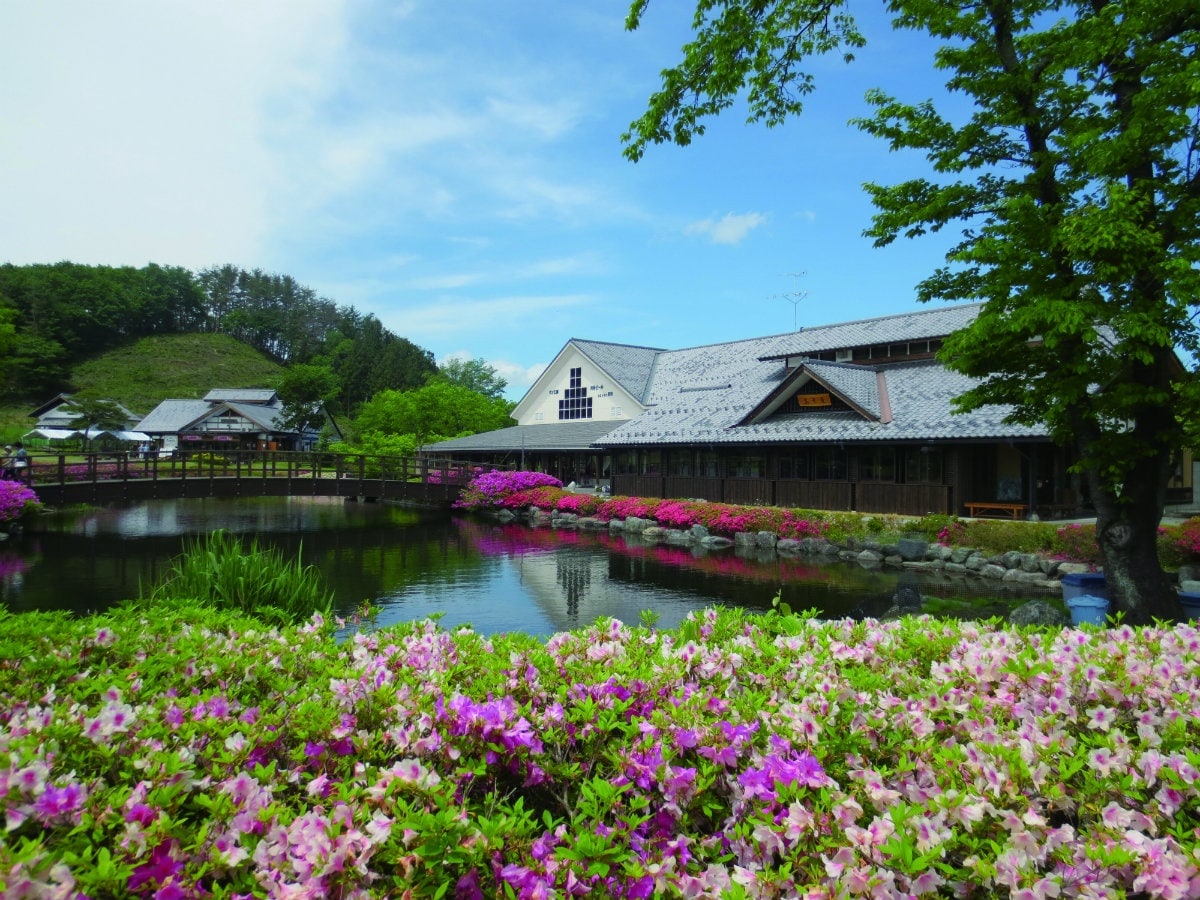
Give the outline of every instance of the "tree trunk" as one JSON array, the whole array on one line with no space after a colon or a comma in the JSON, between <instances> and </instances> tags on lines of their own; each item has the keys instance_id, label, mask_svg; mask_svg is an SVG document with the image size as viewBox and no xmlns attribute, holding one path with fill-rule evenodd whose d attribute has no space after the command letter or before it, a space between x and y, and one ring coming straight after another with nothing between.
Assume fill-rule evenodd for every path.
<instances>
[{"instance_id":1,"label":"tree trunk","mask_svg":"<svg viewBox=\"0 0 1200 900\"><path fill-rule=\"evenodd\" d=\"M1123 486L1119 497L1112 487L1099 484L1098 473L1089 469L1087 473L1097 514L1096 528L1098 545L1104 564L1105 579L1113 611L1124 612L1124 622L1135 625L1151 624L1155 620L1176 621L1180 615L1179 597L1158 558L1157 536L1165 501L1166 478L1148 470L1160 468L1150 462L1134 467L1138 476Z\"/></svg>"}]
</instances>

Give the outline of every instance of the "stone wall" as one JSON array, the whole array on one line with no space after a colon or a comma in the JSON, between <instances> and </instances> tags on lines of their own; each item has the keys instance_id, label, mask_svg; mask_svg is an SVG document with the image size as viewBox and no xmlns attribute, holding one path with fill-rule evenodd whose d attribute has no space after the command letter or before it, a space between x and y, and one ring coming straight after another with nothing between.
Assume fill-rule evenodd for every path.
<instances>
[{"instance_id":1,"label":"stone wall","mask_svg":"<svg viewBox=\"0 0 1200 900\"><path fill-rule=\"evenodd\" d=\"M817 538L793 539L780 538L772 532L739 533L732 539L710 534L703 525L695 525L686 530L661 527L653 520L632 517L605 522L594 518L534 508L519 516L505 509L496 514L503 520L520 519L534 525L639 534L644 540L680 546L697 546L715 550L727 548L764 555L804 556L851 561L870 567L890 567L964 576L1018 584L1026 588L1061 594L1061 578L1068 574L1081 574L1091 571L1089 564L1063 562L1034 554L1012 551L1001 554L989 554L967 547L949 547L917 537L909 537L890 543L854 539L840 544Z\"/></svg>"}]
</instances>

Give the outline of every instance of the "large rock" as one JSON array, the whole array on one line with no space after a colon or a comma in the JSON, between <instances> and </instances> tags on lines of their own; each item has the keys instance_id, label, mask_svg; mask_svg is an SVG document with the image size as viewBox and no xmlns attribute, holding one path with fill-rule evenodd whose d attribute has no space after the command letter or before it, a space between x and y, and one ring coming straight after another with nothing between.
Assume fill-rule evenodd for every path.
<instances>
[{"instance_id":1,"label":"large rock","mask_svg":"<svg viewBox=\"0 0 1200 900\"><path fill-rule=\"evenodd\" d=\"M1070 617L1060 606L1045 600L1032 600L1013 610L1008 617L1010 623L1019 626L1063 626L1070 623Z\"/></svg>"},{"instance_id":2,"label":"large rock","mask_svg":"<svg viewBox=\"0 0 1200 900\"><path fill-rule=\"evenodd\" d=\"M929 542L922 539L912 538L901 538L896 545L896 553L906 562L920 561L925 559L929 548Z\"/></svg>"},{"instance_id":3,"label":"large rock","mask_svg":"<svg viewBox=\"0 0 1200 900\"><path fill-rule=\"evenodd\" d=\"M760 531L755 536L755 542L758 547L764 549L774 549L779 539L777 534L767 531Z\"/></svg>"},{"instance_id":4,"label":"large rock","mask_svg":"<svg viewBox=\"0 0 1200 900\"><path fill-rule=\"evenodd\" d=\"M691 535L698 541L709 536L710 533L706 526L699 524L693 524L689 530Z\"/></svg>"},{"instance_id":5,"label":"large rock","mask_svg":"<svg viewBox=\"0 0 1200 900\"><path fill-rule=\"evenodd\" d=\"M724 549L733 546L734 542L730 539L723 536L711 535L701 539L700 544L704 547L710 549Z\"/></svg>"},{"instance_id":6,"label":"large rock","mask_svg":"<svg viewBox=\"0 0 1200 900\"><path fill-rule=\"evenodd\" d=\"M854 558L861 564L869 567L878 566L884 558L883 554L877 550L868 549L864 549L857 554Z\"/></svg>"},{"instance_id":7,"label":"large rock","mask_svg":"<svg viewBox=\"0 0 1200 900\"><path fill-rule=\"evenodd\" d=\"M1040 559L1036 554L1028 553L1020 553L1019 568L1025 572L1040 572L1044 574L1041 569L1040 564Z\"/></svg>"}]
</instances>

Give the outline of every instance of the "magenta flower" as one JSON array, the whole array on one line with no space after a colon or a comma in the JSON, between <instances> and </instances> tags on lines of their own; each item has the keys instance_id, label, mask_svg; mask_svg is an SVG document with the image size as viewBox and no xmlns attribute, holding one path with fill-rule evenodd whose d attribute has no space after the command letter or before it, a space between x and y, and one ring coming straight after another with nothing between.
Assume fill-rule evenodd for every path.
<instances>
[{"instance_id":1,"label":"magenta flower","mask_svg":"<svg viewBox=\"0 0 1200 900\"><path fill-rule=\"evenodd\" d=\"M160 889L166 887L169 881L182 871L183 863L175 858L177 843L173 840L167 840L157 845L151 853L149 861L135 868L127 883L127 888L131 891L139 893L139 889L156 887ZM185 896L178 893L179 897Z\"/></svg>"}]
</instances>

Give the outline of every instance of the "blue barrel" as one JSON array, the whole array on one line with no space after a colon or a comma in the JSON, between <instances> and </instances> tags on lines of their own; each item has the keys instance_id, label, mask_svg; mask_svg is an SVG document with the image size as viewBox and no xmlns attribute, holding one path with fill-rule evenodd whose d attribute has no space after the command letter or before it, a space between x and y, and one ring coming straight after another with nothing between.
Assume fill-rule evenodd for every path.
<instances>
[{"instance_id":1,"label":"blue barrel","mask_svg":"<svg viewBox=\"0 0 1200 900\"><path fill-rule=\"evenodd\" d=\"M1101 625L1105 624L1109 606L1108 598L1084 594L1071 598L1066 601L1073 624L1078 625L1082 624Z\"/></svg>"},{"instance_id":2,"label":"blue barrel","mask_svg":"<svg viewBox=\"0 0 1200 900\"><path fill-rule=\"evenodd\" d=\"M1082 573L1064 575L1061 580L1064 601L1068 601L1072 598L1085 595L1096 597L1109 598L1104 573Z\"/></svg>"},{"instance_id":3,"label":"blue barrel","mask_svg":"<svg viewBox=\"0 0 1200 900\"><path fill-rule=\"evenodd\" d=\"M1196 621L1200 619L1200 593L1184 592L1180 591L1179 596L1184 619Z\"/></svg>"}]
</instances>

